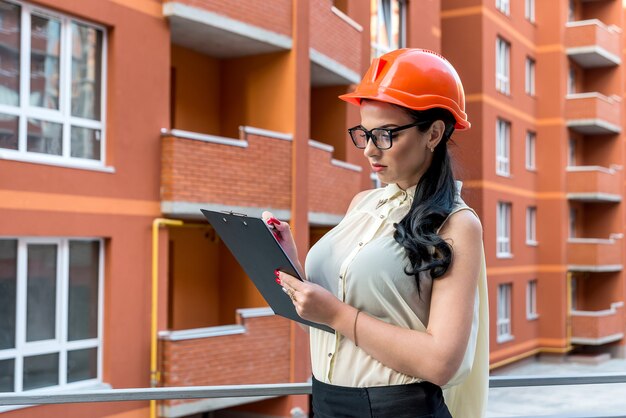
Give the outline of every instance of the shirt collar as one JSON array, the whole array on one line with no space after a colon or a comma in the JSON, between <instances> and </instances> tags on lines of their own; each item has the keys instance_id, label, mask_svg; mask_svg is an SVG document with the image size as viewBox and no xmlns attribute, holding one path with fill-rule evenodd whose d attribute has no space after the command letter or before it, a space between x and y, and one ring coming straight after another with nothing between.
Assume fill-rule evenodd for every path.
<instances>
[{"instance_id":1,"label":"shirt collar","mask_svg":"<svg viewBox=\"0 0 626 418\"><path fill-rule=\"evenodd\" d=\"M384 192L381 201L381 205L389 201L398 200L402 203L408 200L408 203L412 203L415 193L417 185L414 185L404 190L394 183L388 185L384 188ZM458 198L460 196L463 184L462 182L457 180L455 183L455 194Z\"/></svg>"}]
</instances>

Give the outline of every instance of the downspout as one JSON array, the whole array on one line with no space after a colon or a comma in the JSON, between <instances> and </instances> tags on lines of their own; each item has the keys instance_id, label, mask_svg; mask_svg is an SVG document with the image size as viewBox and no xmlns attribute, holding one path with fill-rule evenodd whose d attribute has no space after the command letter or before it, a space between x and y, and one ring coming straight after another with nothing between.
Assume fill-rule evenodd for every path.
<instances>
[{"instance_id":1,"label":"downspout","mask_svg":"<svg viewBox=\"0 0 626 418\"><path fill-rule=\"evenodd\" d=\"M150 387L157 387L161 376L157 369L157 342L158 322L157 318L158 308L158 264L159 260L158 253L158 235L160 226L181 226L184 222L180 220L167 219L163 218L155 218L152 224L152 290L151 313L151 330L150 371ZM150 400L150 418L156 418L156 400Z\"/></svg>"}]
</instances>

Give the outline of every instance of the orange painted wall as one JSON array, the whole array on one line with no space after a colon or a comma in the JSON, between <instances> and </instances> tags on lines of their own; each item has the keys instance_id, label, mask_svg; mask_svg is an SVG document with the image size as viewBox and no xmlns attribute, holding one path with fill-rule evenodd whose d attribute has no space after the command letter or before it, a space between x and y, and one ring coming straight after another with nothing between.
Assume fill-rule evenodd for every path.
<instances>
[{"instance_id":1,"label":"orange painted wall","mask_svg":"<svg viewBox=\"0 0 626 418\"><path fill-rule=\"evenodd\" d=\"M221 131L221 105L219 101L220 95L220 61L204 54L173 44L171 48L171 63L175 76L172 82L175 91L172 96L174 115L174 124L172 128L207 134L219 135Z\"/></svg>"},{"instance_id":2,"label":"orange painted wall","mask_svg":"<svg viewBox=\"0 0 626 418\"><path fill-rule=\"evenodd\" d=\"M238 130L240 125L246 125L281 132L292 133L294 129L293 123L293 82L290 70L289 53L275 53L223 60L220 65L221 77L221 96L220 101L223 107L221 135L228 137L238 137Z\"/></svg>"},{"instance_id":3,"label":"orange painted wall","mask_svg":"<svg viewBox=\"0 0 626 418\"><path fill-rule=\"evenodd\" d=\"M332 86L330 87L323 87L311 88L311 139L319 141L330 145L334 147L333 158L345 161L346 157L346 148L352 145L351 141L347 137L347 129L352 126L347 126L346 104L337 97L347 92L346 86Z\"/></svg>"}]
</instances>

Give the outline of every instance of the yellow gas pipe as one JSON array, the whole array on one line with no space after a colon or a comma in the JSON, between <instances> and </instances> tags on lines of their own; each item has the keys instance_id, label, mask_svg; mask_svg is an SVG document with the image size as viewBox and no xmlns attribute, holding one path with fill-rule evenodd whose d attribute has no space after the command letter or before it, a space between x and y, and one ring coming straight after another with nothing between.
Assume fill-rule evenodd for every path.
<instances>
[{"instance_id":1,"label":"yellow gas pipe","mask_svg":"<svg viewBox=\"0 0 626 418\"><path fill-rule=\"evenodd\" d=\"M150 365L150 381L151 387L156 387L160 379L160 375L157 369L157 342L158 322L157 318L158 298L158 264L159 260L158 253L158 235L160 226L182 226L184 222L180 220L167 219L163 218L155 218L152 224L152 291L151 314L151 342ZM150 400L150 418L156 418L156 400Z\"/></svg>"}]
</instances>

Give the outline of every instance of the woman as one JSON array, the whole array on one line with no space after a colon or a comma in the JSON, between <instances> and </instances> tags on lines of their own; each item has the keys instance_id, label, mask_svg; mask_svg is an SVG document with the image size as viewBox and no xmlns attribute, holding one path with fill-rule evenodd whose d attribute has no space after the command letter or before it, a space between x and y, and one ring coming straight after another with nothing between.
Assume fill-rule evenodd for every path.
<instances>
[{"instance_id":1,"label":"woman","mask_svg":"<svg viewBox=\"0 0 626 418\"><path fill-rule=\"evenodd\" d=\"M348 130L355 146L362 149L373 170L386 187L362 192L355 196L343 220L312 247L307 257L304 282L278 271L276 281L291 298L299 315L306 319L333 327L337 334L310 328L310 341L313 376L313 408L315 417L484 417L488 375L488 324L486 282L481 224L476 214L460 198L460 182L455 182L446 145L454 130L468 129L463 88L457 73L448 61L433 52L415 49L400 49L376 58L355 91L339 97L360 107L361 124ZM280 242L293 260L299 260L288 224L277 220L266 211L262 216L275 230Z\"/></svg>"}]
</instances>

